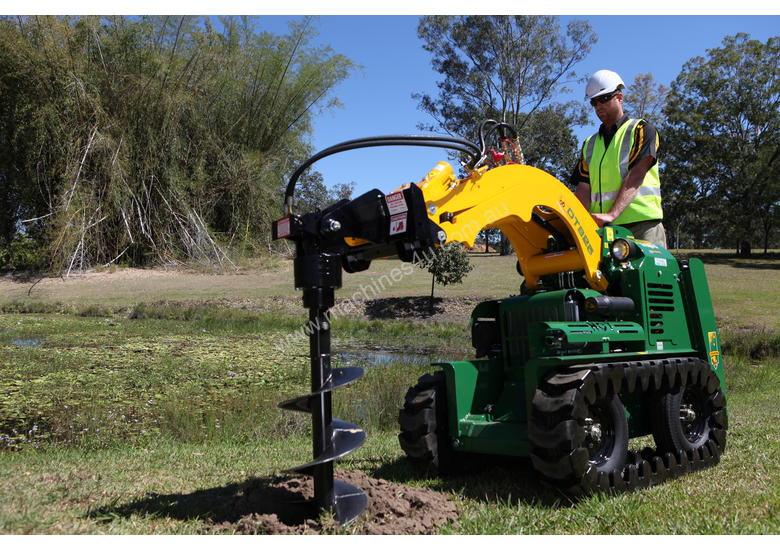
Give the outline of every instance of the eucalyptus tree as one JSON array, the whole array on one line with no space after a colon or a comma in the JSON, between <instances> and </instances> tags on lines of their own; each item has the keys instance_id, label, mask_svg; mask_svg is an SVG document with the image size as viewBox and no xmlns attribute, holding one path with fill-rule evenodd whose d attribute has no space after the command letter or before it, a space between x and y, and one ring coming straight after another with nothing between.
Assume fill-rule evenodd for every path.
<instances>
[{"instance_id":1,"label":"eucalyptus tree","mask_svg":"<svg viewBox=\"0 0 780 550\"><path fill-rule=\"evenodd\" d=\"M437 95L422 93L414 95L423 111L432 117L434 124L422 125L424 129L474 137L479 123L488 118L510 123L519 130L524 154L531 165L537 162L544 168L562 174L571 170L572 152L578 145L570 127L587 122L586 115L581 102L560 103L556 100L569 84L579 82L574 67L586 57L597 38L586 21L570 21L562 31L556 17L548 16L424 16L418 23L418 36L423 40L423 48L432 54L432 67L443 77L437 84Z\"/></svg>"},{"instance_id":2,"label":"eucalyptus tree","mask_svg":"<svg viewBox=\"0 0 780 550\"><path fill-rule=\"evenodd\" d=\"M414 94L422 111L428 114L434 122L420 125L421 129L475 138L479 123L486 119L495 119L517 127L526 163L543 169L565 180L575 164L578 144L571 127L587 123L587 114L581 102L563 103L556 101L560 94L569 91L567 85L579 82L574 67L587 56L596 39L587 21L570 21L562 31L556 16L470 16L423 16L418 23L418 36L423 40L423 48L432 54L432 67L441 75L435 96L425 93ZM508 242L502 235L500 251L503 255L511 251Z\"/></svg>"},{"instance_id":3,"label":"eucalyptus tree","mask_svg":"<svg viewBox=\"0 0 780 550\"><path fill-rule=\"evenodd\" d=\"M663 111L669 90L666 86L656 81L651 73L643 73L635 76L634 80L628 87L624 95L624 109L634 118L640 118L648 120L657 126L661 126L662 122Z\"/></svg>"},{"instance_id":4,"label":"eucalyptus tree","mask_svg":"<svg viewBox=\"0 0 780 550\"><path fill-rule=\"evenodd\" d=\"M762 240L766 247L777 217L777 204L780 200L780 37L771 37L765 42L752 39L745 33L724 38L722 45L688 61L672 84L665 112L667 123L663 129L666 172L665 206L676 224L687 217L686 226L700 233L697 237L698 243L732 245L739 249Z\"/></svg>"}]
</instances>

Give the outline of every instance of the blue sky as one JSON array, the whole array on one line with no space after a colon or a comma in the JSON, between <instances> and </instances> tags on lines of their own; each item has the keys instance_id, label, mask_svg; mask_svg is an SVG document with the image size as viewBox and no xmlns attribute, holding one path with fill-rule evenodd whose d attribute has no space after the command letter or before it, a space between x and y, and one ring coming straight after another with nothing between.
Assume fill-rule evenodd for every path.
<instances>
[{"instance_id":1,"label":"blue sky","mask_svg":"<svg viewBox=\"0 0 780 550\"><path fill-rule=\"evenodd\" d=\"M410 95L415 92L434 92L438 74L430 67L430 55L424 51L416 34L418 16L369 16L328 15L319 17L314 23L319 32L317 43L327 44L363 67L337 88L335 94L345 106L319 115L314 122L313 145L316 151L352 138L399 133L418 133L417 123L430 121ZM600 15L596 16L561 16L562 25L573 18L588 20L599 39L589 55L575 69L580 73L589 74L601 68L609 68L618 72L628 84L636 74L649 72L661 83L669 86L689 58L705 54L708 48L718 47L725 36L745 32L762 41L780 34L780 15L725 16L632 16ZM446 160L447 151L427 148L387 147L346 152L320 161L313 168L323 173L327 185L355 181L357 194L375 187L387 193L402 183L419 180L440 160ZM260 28L283 33L290 16L260 16ZM582 140L599 126L594 115L589 126L575 129L576 135ZM573 98L581 99L582 92L577 85Z\"/></svg>"},{"instance_id":2,"label":"blue sky","mask_svg":"<svg viewBox=\"0 0 780 550\"><path fill-rule=\"evenodd\" d=\"M572 19L588 19L599 40L588 56L574 69L586 75L604 67L617 71L629 84L637 73L652 73L657 81L669 86L686 61L720 45L724 36L745 32L762 41L780 34L780 6L757 0L724 3L720 0L655 0L652 6L612 5L557 0L547 4L524 2L480 4L470 0L418 0L412 3L407 0L369 4L332 0L328 3L299 0L294 3L191 0L187 2L136 0L132 3L121 0L107 11L122 14L260 14L260 28L279 33L286 32L288 20L303 18L304 14L321 14L314 24L319 33L314 43L325 44L362 66L333 91L344 106L315 117L312 144L315 152L345 140L376 135L418 133L417 123L431 122L410 96L416 92L434 93L438 75L430 67L430 57L415 34L419 15L385 15L398 14L496 12L538 13L542 8L554 14L575 13L584 9L593 13L608 13L618 9L625 13L716 13L724 15L560 15L562 25ZM387 193L401 184L421 179L439 160L447 160L446 150L403 147L386 147L346 152L321 160L312 167L324 175L327 186L355 181L357 194L375 187ZM32 0L4 8L5 13L64 13L60 2ZM67 5L67 13L106 13L106 3L95 0L75 0ZM595 131L598 125L594 114L590 125L573 129L580 141ZM582 99L580 88L560 100ZM349 15L356 13L377 13L381 15Z\"/></svg>"}]
</instances>

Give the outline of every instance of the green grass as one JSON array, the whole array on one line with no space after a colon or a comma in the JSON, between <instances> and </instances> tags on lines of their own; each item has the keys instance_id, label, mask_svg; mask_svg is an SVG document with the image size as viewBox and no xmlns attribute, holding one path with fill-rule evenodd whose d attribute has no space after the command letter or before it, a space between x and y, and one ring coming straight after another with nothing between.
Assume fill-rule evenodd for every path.
<instances>
[{"instance_id":1,"label":"green grass","mask_svg":"<svg viewBox=\"0 0 780 550\"><path fill-rule=\"evenodd\" d=\"M596 496L573 503L541 486L525 460L486 468L471 475L444 480L423 478L408 469L391 431L373 432L363 447L339 462L339 469L359 469L394 482L418 485L451 494L462 512L457 526L442 526L442 534L776 534L780 533L780 471L777 458L780 451L780 426L766 423L766 414L773 410L778 384L776 378L756 399L754 394L734 392L730 397L731 427L727 451L718 466L641 492L610 497ZM231 505L249 481L308 459L310 450L308 438L298 434L285 438L258 437L255 441L210 441L202 443L183 443L163 437L147 442L90 449L62 446L5 453L0 461L0 490L5 496L0 502L0 533L88 534L193 534L210 532L216 523L238 519L230 515ZM777 371L777 362L767 367Z\"/></svg>"},{"instance_id":2,"label":"green grass","mask_svg":"<svg viewBox=\"0 0 780 550\"><path fill-rule=\"evenodd\" d=\"M278 264L268 263L259 269L219 275L136 270L67 279L46 279L29 289L37 279L13 284L8 278L0 279L0 312L44 311L99 315L114 312L124 313L139 305L165 301L197 305L208 301L224 309L256 310L304 316L299 294L293 287L292 262L284 261ZM756 255L750 259L738 258L727 252L673 250L680 257L697 256L704 260L716 315L722 328L764 328L780 332L780 292L780 254ZM398 282L390 276L394 269L401 269L403 265L396 260L375 260L365 272L344 275L344 286L336 292L337 299L359 298L368 299L398 296L426 296L430 294L430 275L423 270L406 268ZM435 288L436 296L447 298L470 297L482 299L502 297L518 293L521 280L516 274L514 256L476 255L470 257L474 268L462 284Z\"/></svg>"},{"instance_id":3,"label":"green grass","mask_svg":"<svg viewBox=\"0 0 780 550\"><path fill-rule=\"evenodd\" d=\"M138 289L77 286L47 296L0 298L0 447L0 533L189 534L213 532L215 523L234 520L228 511L245 483L309 459L308 416L278 410L277 402L308 390L308 340L299 332L305 319L303 308L272 310L273 301L215 303L206 277L192 292L172 284L136 300ZM453 479L426 479L410 470L398 446L395 428L397 412L407 387L430 368L420 362L397 360L368 369L364 378L334 395L335 415L355 422L368 430L367 444L338 462L338 468L358 469L395 482L423 486L452 495L463 513L457 526L442 526L441 533L476 534L544 533L611 534L780 533L780 430L776 402L780 389L780 339L778 277L773 258L746 266L727 256L705 257L716 311L721 325L730 416L729 445L719 466L637 493L609 497L597 496L574 503L540 485L527 460L505 463ZM470 356L468 328L459 320L435 322L341 318L334 320L334 350L416 352L432 359L456 359ZM513 259L479 258L480 277L441 295L489 297L513 292ZM289 282L286 264L251 299L264 299ZM375 262L377 272L365 274L343 290L358 289L383 273L383 262ZM426 276L407 288L407 295L422 295L429 282ZM296 294L286 286L285 301ZM237 287L234 296L251 291ZM101 301L101 292L113 295Z\"/></svg>"},{"instance_id":4,"label":"green grass","mask_svg":"<svg viewBox=\"0 0 780 550\"><path fill-rule=\"evenodd\" d=\"M0 348L2 352L1 407L5 428L13 418L19 435L0 455L0 492L9 496L0 502L0 533L189 534L211 532L215 523L230 520L229 508L243 486L253 478L266 476L309 458L308 418L276 409L276 401L303 392L308 380L305 342L287 356L276 356L273 344L285 330L251 320L237 327L237 319L188 320L100 318L50 314L7 314L0 317ZM780 390L780 364L775 354L755 361L738 349L739 355L725 355L731 425L727 452L719 466L639 493L607 498L598 496L574 503L540 485L527 461L498 465L465 477L444 480L423 478L410 471L396 442L395 425L397 409L406 388L427 368L418 364L395 363L369 369L365 378L338 392L335 414L368 428L368 443L338 463L338 468L359 469L394 482L420 485L451 494L463 511L458 526L441 528L443 533L475 534L502 533L780 533L780 424L767 421L776 417L776 396ZM11 343L22 337L42 343L24 348Z\"/></svg>"}]
</instances>

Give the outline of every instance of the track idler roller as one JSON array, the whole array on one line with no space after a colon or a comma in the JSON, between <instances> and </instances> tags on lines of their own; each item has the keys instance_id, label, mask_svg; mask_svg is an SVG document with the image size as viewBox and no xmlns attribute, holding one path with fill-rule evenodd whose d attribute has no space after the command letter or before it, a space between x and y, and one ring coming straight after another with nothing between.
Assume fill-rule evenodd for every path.
<instances>
[{"instance_id":1,"label":"track idler roller","mask_svg":"<svg viewBox=\"0 0 780 550\"><path fill-rule=\"evenodd\" d=\"M653 486L670 479L717 464L725 448L727 427L726 400L714 371L703 361L693 358L675 358L666 360L582 365L554 373L541 383L533 398L529 434L532 445L531 457L534 467L548 483L574 495L602 492L624 492ZM658 449L646 448L641 451L626 451L624 465L618 468L602 468L587 449L588 429L592 405L616 395L635 392L652 392L664 398L653 412ZM698 395L695 405L683 403L682 409L676 396L670 405L670 395L681 396L687 387L688 395ZM694 409L693 417L698 418L700 430L684 431L691 418L687 408ZM666 432L675 430L676 441L659 427L658 417L666 420ZM689 445L674 445L686 433Z\"/></svg>"}]
</instances>

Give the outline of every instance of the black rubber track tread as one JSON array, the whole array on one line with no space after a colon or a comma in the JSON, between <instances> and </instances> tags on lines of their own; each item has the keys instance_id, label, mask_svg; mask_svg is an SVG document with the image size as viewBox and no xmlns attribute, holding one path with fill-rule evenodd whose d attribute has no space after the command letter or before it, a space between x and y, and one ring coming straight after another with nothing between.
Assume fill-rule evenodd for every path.
<instances>
[{"instance_id":1,"label":"black rubber track tread","mask_svg":"<svg viewBox=\"0 0 780 550\"><path fill-rule=\"evenodd\" d=\"M428 460L433 458L437 444L436 435L432 433L413 439L409 437L407 433L402 433L398 436L401 447L410 458L420 460Z\"/></svg>"},{"instance_id":2,"label":"black rubber track tread","mask_svg":"<svg viewBox=\"0 0 780 550\"><path fill-rule=\"evenodd\" d=\"M627 364L624 368L624 372L623 385L622 390L627 393L633 393L637 386L637 382L639 378L639 369L641 369L641 365Z\"/></svg>"},{"instance_id":3,"label":"black rubber track tread","mask_svg":"<svg viewBox=\"0 0 780 550\"><path fill-rule=\"evenodd\" d=\"M587 451L582 448L578 448L563 456L557 462L551 462L544 458L532 453L531 458L535 468L548 478L558 481L573 477L580 477L584 475L588 468L588 460Z\"/></svg>"},{"instance_id":4,"label":"black rubber track tread","mask_svg":"<svg viewBox=\"0 0 780 550\"><path fill-rule=\"evenodd\" d=\"M433 389L426 389L416 386L408 390L405 398L404 407L408 412L415 412L431 405L434 393Z\"/></svg>"},{"instance_id":5,"label":"black rubber track tread","mask_svg":"<svg viewBox=\"0 0 780 550\"><path fill-rule=\"evenodd\" d=\"M582 393L575 389L565 391L562 395L550 395L542 390L538 390L532 401L534 418L548 428L552 429L560 423L568 419L579 418L583 418L587 411Z\"/></svg>"},{"instance_id":6,"label":"black rubber track tread","mask_svg":"<svg viewBox=\"0 0 780 550\"><path fill-rule=\"evenodd\" d=\"M465 463L468 453L455 453L452 448L449 437L445 372L438 371L432 374L426 374L419 378L418 383L407 391L403 408L399 412L398 418L401 431L398 437L402 449L413 464L427 473L445 476L457 473Z\"/></svg>"},{"instance_id":7,"label":"black rubber track tread","mask_svg":"<svg viewBox=\"0 0 780 550\"><path fill-rule=\"evenodd\" d=\"M726 446L728 422L725 397L715 374L706 363L696 358L685 357L672 359L580 365L552 375L540 384L533 401L531 414L535 422L529 423L529 439L532 444L531 461L546 482L575 496L597 493L621 493L650 487L717 464ZM710 395L710 402L715 408L711 416L712 422L708 440L702 447L693 451L661 454L657 450L647 447L638 452L630 450L622 474L599 472L587 460L587 455L582 448L572 450L562 455L549 452L555 448L560 452L561 438L570 433L573 426L568 420L580 417L574 413L578 403L595 401L597 394L608 388L622 393L662 391L676 388L682 385L702 385ZM549 426L550 430L544 432L536 423Z\"/></svg>"},{"instance_id":8,"label":"black rubber track tread","mask_svg":"<svg viewBox=\"0 0 780 550\"><path fill-rule=\"evenodd\" d=\"M569 373L563 373L553 378L549 378L540 384L540 390L552 397L557 396L561 396L569 392L573 391L582 395L588 403L593 403L596 398L596 389L594 383L593 378L589 376L589 371L587 369Z\"/></svg>"},{"instance_id":9,"label":"black rubber track tread","mask_svg":"<svg viewBox=\"0 0 780 550\"><path fill-rule=\"evenodd\" d=\"M726 430L728 427L728 419L725 411L721 409L713 413L712 417L714 424L722 429Z\"/></svg>"},{"instance_id":10,"label":"black rubber track tread","mask_svg":"<svg viewBox=\"0 0 780 550\"><path fill-rule=\"evenodd\" d=\"M722 450L725 450L726 442L726 430L722 429L714 428L716 429L711 430L711 434L712 438Z\"/></svg>"},{"instance_id":11,"label":"black rubber track tread","mask_svg":"<svg viewBox=\"0 0 780 550\"><path fill-rule=\"evenodd\" d=\"M548 379L542 382L540 386L543 389L552 394L559 394L566 390L573 389L577 389L581 388L584 381L588 375L588 369L582 369L569 373L562 373L558 375L553 379Z\"/></svg>"},{"instance_id":12,"label":"black rubber track tread","mask_svg":"<svg viewBox=\"0 0 780 550\"><path fill-rule=\"evenodd\" d=\"M713 398L713 404L719 409L724 409L726 405L726 401L725 396L722 391L718 390Z\"/></svg>"},{"instance_id":13,"label":"black rubber track tread","mask_svg":"<svg viewBox=\"0 0 780 550\"><path fill-rule=\"evenodd\" d=\"M573 419L569 419L558 423L550 430L542 430L534 423L529 424L528 438L537 446L547 448L565 448L569 450L579 447L582 442L585 438L584 432L579 428L577 421Z\"/></svg>"},{"instance_id":14,"label":"black rubber track tread","mask_svg":"<svg viewBox=\"0 0 780 550\"><path fill-rule=\"evenodd\" d=\"M399 414L399 423L403 432L407 432L410 438L420 437L429 432L431 426L436 426L436 412L431 408L426 408L415 412L410 412L405 409Z\"/></svg>"}]
</instances>

